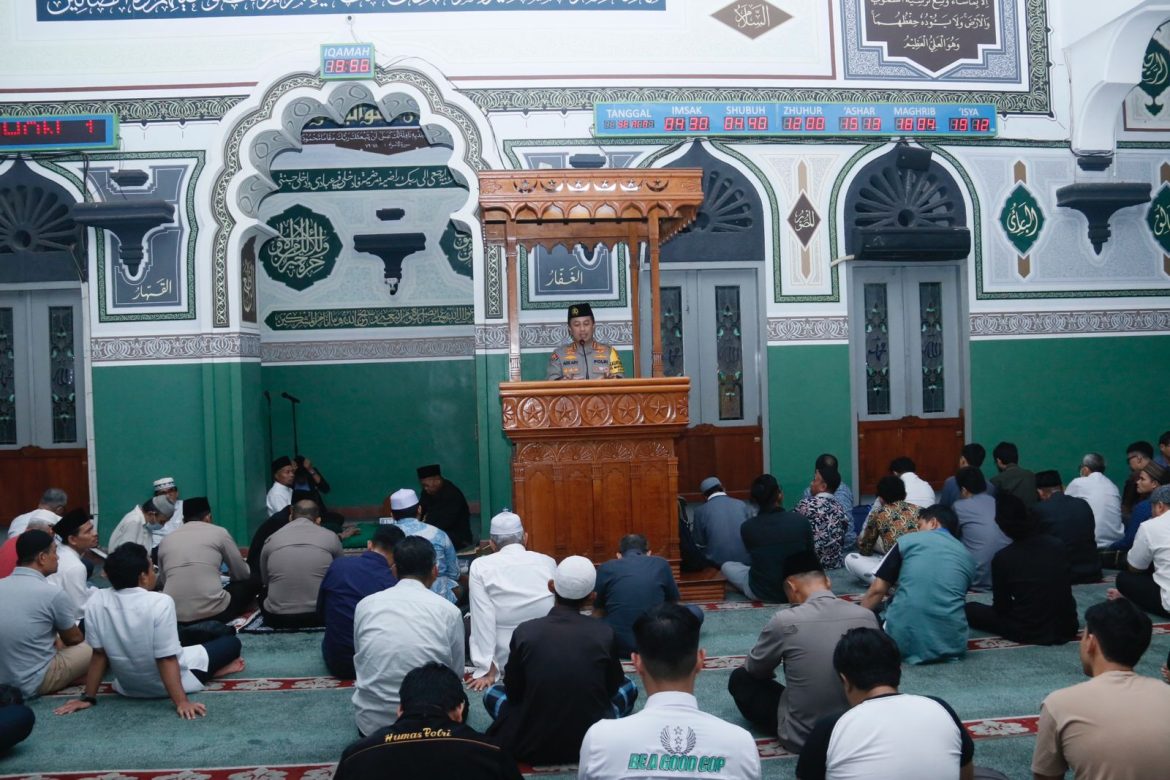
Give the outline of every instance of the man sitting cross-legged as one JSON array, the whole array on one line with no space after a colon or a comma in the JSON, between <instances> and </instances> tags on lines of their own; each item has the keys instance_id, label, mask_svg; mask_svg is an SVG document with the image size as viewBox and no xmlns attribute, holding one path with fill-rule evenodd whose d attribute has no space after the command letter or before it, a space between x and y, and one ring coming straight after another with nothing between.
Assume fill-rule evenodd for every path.
<instances>
[{"instance_id":1,"label":"man sitting cross-legged","mask_svg":"<svg viewBox=\"0 0 1170 780\"><path fill-rule=\"evenodd\" d=\"M1170 618L1170 486L1160 486L1151 492L1150 498L1152 517L1138 528L1133 547L1128 554L1128 569L1117 574L1117 588L1108 591L1109 598L1114 599L1124 596L1146 611Z\"/></svg>"},{"instance_id":2,"label":"man sitting cross-legged","mask_svg":"<svg viewBox=\"0 0 1170 780\"><path fill-rule=\"evenodd\" d=\"M939 698L899 693L901 658L897 644L886 633L874 628L853 628L842 637L833 652L832 663L842 683L850 708L843 713L821 719L813 730L800 753L795 775L801 780L820 780L824 778L876 778L904 780L937 780L941 778L974 778L974 743L952 708Z\"/></svg>"},{"instance_id":3,"label":"man sitting cross-legged","mask_svg":"<svg viewBox=\"0 0 1170 780\"><path fill-rule=\"evenodd\" d=\"M778 610L764 628L741 668L734 670L729 678L728 689L741 713L751 722L771 734L777 734L781 745L794 752L799 751L818 719L846 708L848 704L830 661L838 641L847 630L858 627L878 628L878 622L873 611L837 598L830 589L830 581L816 557L806 552L789 557L784 565L786 575L784 586L793 608ZM774 672L782 664L786 686L774 680Z\"/></svg>"},{"instance_id":4,"label":"man sitting cross-legged","mask_svg":"<svg viewBox=\"0 0 1170 780\"><path fill-rule=\"evenodd\" d=\"M634 627L637 649L632 658L648 698L642 711L619 720L600 720L586 732L579 754L578 780L620 780L628 778L695 778L716 777L731 780L757 780L762 776L759 755L753 736L745 730L699 710L694 692L696 675L702 670L706 655L699 647L700 623L692 613L677 603L664 602L638 619Z\"/></svg>"},{"instance_id":5,"label":"man sitting cross-legged","mask_svg":"<svg viewBox=\"0 0 1170 780\"><path fill-rule=\"evenodd\" d=\"M62 588L69 595L75 606L75 620L80 621L84 616L84 609L90 597L97 589L88 584L89 572L82 557L90 550L97 546L98 536L90 515L83 509L75 509L66 513L54 527L54 532L61 541L58 545L58 570L48 577L48 581Z\"/></svg>"},{"instance_id":6,"label":"man sitting cross-legged","mask_svg":"<svg viewBox=\"0 0 1170 780\"><path fill-rule=\"evenodd\" d=\"M459 676L442 664L432 661L410 671L402 680L396 723L381 729L345 748L337 767L333 780L511 780L520 780L522 776L510 755L466 724L468 702Z\"/></svg>"},{"instance_id":7,"label":"man sitting cross-legged","mask_svg":"<svg viewBox=\"0 0 1170 780\"><path fill-rule=\"evenodd\" d=\"M465 657L463 621L458 607L429 590L437 574L433 545L419 537L407 537L394 546L394 570L399 582L393 587L370 595L359 602L354 612L354 634L356 683L352 700L356 708L355 720L359 733L366 736L395 722L400 701L399 692L403 679L409 671L432 661L440 662L459 675L463 674Z\"/></svg>"},{"instance_id":8,"label":"man sitting cross-legged","mask_svg":"<svg viewBox=\"0 0 1170 780\"><path fill-rule=\"evenodd\" d=\"M112 552L105 562L105 573L113 588L100 590L91 597L85 611L88 642L93 648L83 696L56 709L55 714L64 715L95 706L97 690L108 667L112 673L114 691L127 697L148 698L170 697L180 718L192 719L206 715L206 705L188 700L187 694L200 691L209 679L244 670L240 640L234 636L222 636L205 644L186 647L180 646L173 598L153 591L157 578L146 548L135 543L126 543Z\"/></svg>"},{"instance_id":9,"label":"man sitting cross-legged","mask_svg":"<svg viewBox=\"0 0 1170 780\"><path fill-rule=\"evenodd\" d=\"M459 603L463 594L459 583L460 571L456 548L447 533L441 529L422 520L422 508L417 494L411 489L400 489L389 495L389 502L394 524L408 536L418 536L430 542L435 549L438 575L432 587L433 591L453 603Z\"/></svg>"},{"instance_id":10,"label":"man sitting cross-legged","mask_svg":"<svg viewBox=\"0 0 1170 780\"><path fill-rule=\"evenodd\" d=\"M849 553L844 560L845 568L860 582L867 585L873 581L874 574L880 565L884 556L894 545L900 536L918 530L920 508L906 501L906 489L902 480L891 474L879 479L876 489L878 499L857 540L858 553Z\"/></svg>"},{"instance_id":11,"label":"man sitting cross-legged","mask_svg":"<svg viewBox=\"0 0 1170 780\"><path fill-rule=\"evenodd\" d=\"M293 505L289 523L268 538L261 559L261 577L267 592L261 604L265 624L274 628L294 629L320 626L322 622L316 608L319 587L332 562L342 555L342 546L337 534L321 526L322 518L319 506L314 500L302 500Z\"/></svg>"},{"instance_id":12,"label":"man sitting cross-legged","mask_svg":"<svg viewBox=\"0 0 1170 780\"><path fill-rule=\"evenodd\" d=\"M1039 502L1034 508L1042 532L1060 539L1064 545L1069 560L1073 584L1095 583L1101 579L1101 564L1095 537L1095 520L1092 508L1084 499L1065 494L1060 474L1055 470L1046 470L1036 473L1037 490Z\"/></svg>"},{"instance_id":13,"label":"man sitting cross-legged","mask_svg":"<svg viewBox=\"0 0 1170 780\"><path fill-rule=\"evenodd\" d=\"M321 583L317 599L317 609L326 628L321 647L324 661L331 674L342 679L354 679L354 614L357 604L366 597L394 586L398 582L392 570L394 546L405 538L403 531L392 524L378 525L365 551L359 556L341 556L333 561Z\"/></svg>"},{"instance_id":14,"label":"man sitting cross-legged","mask_svg":"<svg viewBox=\"0 0 1170 780\"><path fill-rule=\"evenodd\" d=\"M815 553L827 569L840 568L847 532L851 527L850 515L844 511L833 496L842 479L836 469L824 465L815 470L809 487L813 494L802 498L796 505L794 511L808 519L813 533Z\"/></svg>"},{"instance_id":15,"label":"man sitting cross-legged","mask_svg":"<svg viewBox=\"0 0 1170 780\"><path fill-rule=\"evenodd\" d=\"M249 580L249 569L228 531L222 527L214 525L210 505L206 497L194 497L184 500L184 521L181 527L164 538L158 549L159 582L165 592L173 598L180 625L207 620L228 623L244 612L253 602L254 590ZM225 589L220 578L220 570L225 564L231 580Z\"/></svg>"},{"instance_id":16,"label":"man sitting cross-legged","mask_svg":"<svg viewBox=\"0 0 1170 780\"><path fill-rule=\"evenodd\" d=\"M751 486L751 496L760 513L743 524L740 531L751 560L750 567L730 560L720 568L729 585L744 593L749 599L783 603L786 599L783 586L784 577L783 562L791 555L801 551L812 551L815 546L810 522L800 514L782 509L783 492L775 477L769 474L757 476Z\"/></svg>"},{"instance_id":17,"label":"man sitting cross-legged","mask_svg":"<svg viewBox=\"0 0 1170 780\"><path fill-rule=\"evenodd\" d=\"M1112 600L1090 606L1084 613L1086 628L1079 645L1082 672L1093 679L1051 693L1042 704L1032 762L1033 777L1037 780L1059 780L1071 768L1077 778L1109 778L1113 780L1143 780L1166 777L1170 761L1170 741L1167 737L1170 720L1170 687L1157 680L1135 674L1134 669L1151 642L1152 628L1150 619L1127 600Z\"/></svg>"}]
</instances>

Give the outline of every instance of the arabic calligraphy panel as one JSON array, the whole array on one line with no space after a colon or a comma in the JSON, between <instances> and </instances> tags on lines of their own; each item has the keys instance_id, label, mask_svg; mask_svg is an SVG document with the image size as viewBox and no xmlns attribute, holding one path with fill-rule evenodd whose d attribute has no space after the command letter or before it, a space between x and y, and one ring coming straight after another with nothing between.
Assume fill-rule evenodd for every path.
<instances>
[{"instance_id":1,"label":"arabic calligraphy panel","mask_svg":"<svg viewBox=\"0 0 1170 780\"><path fill-rule=\"evenodd\" d=\"M599 243L593 247L577 244L570 248L558 244L550 250L538 245L532 249L533 288L532 299L566 297L578 297L583 295L612 296L616 293L614 287L615 269L617 250Z\"/></svg>"},{"instance_id":2,"label":"arabic calligraphy panel","mask_svg":"<svg viewBox=\"0 0 1170 780\"><path fill-rule=\"evenodd\" d=\"M1038 201L1023 184L1018 184L1007 200L1000 214L999 221L1008 239L1021 255L1027 255L1039 237L1045 222L1043 211Z\"/></svg>"},{"instance_id":3,"label":"arabic calligraphy panel","mask_svg":"<svg viewBox=\"0 0 1170 780\"><path fill-rule=\"evenodd\" d=\"M1147 215L1147 223L1155 240L1165 253L1170 254L1170 185L1163 185L1151 202Z\"/></svg>"},{"instance_id":4,"label":"arabic calligraphy panel","mask_svg":"<svg viewBox=\"0 0 1170 780\"><path fill-rule=\"evenodd\" d=\"M1159 27L1150 41L1143 62L1141 80L1124 101L1125 129L1148 131L1163 131L1170 127L1170 111L1166 111L1166 92L1170 85L1170 22Z\"/></svg>"},{"instance_id":5,"label":"arabic calligraphy panel","mask_svg":"<svg viewBox=\"0 0 1170 780\"><path fill-rule=\"evenodd\" d=\"M303 206L295 205L269 220L267 224L280 235L265 242L260 251L260 259L270 278L296 290L303 290L328 277L334 268L342 246L341 241L328 218Z\"/></svg>"}]
</instances>

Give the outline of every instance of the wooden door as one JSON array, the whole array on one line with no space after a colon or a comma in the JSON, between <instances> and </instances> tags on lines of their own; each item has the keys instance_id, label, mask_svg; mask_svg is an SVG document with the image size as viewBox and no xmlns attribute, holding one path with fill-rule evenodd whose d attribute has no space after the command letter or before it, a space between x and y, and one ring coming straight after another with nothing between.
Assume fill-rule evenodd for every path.
<instances>
[{"instance_id":1,"label":"wooden door","mask_svg":"<svg viewBox=\"0 0 1170 780\"><path fill-rule=\"evenodd\" d=\"M660 289L660 303L664 369L666 376L686 376L691 379L690 404L691 425L677 441L679 493L691 501L701 500L698 485L707 476L717 475L731 494L746 498L751 481L763 471L763 441L761 421L759 364L760 340L756 273L754 269L663 271Z\"/></svg>"},{"instance_id":2,"label":"wooden door","mask_svg":"<svg viewBox=\"0 0 1170 780\"><path fill-rule=\"evenodd\" d=\"M858 444L858 494L874 494L878 480L889 473L889 464L895 457L908 456L915 462L918 474L938 490L955 469L964 440L964 420L961 405L965 359L961 329L964 321L958 295L958 268L951 266L917 266L909 267L862 267L852 270L851 331Z\"/></svg>"},{"instance_id":3,"label":"wooden door","mask_svg":"<svg viewBox=\"0 0 1170 780\"><path fill-rule=\"evenodd\" d=\"M70 507L89 506L88 472L80 295L73 289L0 291L0 479L0 524L7 524L14 516L35 508L45 488L58 486L68 493Z\"/></svg>"}]
</instances>

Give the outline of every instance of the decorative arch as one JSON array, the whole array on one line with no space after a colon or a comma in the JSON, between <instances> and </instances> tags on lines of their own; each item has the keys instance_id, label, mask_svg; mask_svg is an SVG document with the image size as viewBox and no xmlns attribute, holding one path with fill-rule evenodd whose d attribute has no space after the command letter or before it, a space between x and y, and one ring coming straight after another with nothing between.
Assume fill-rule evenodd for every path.
<instances>
[{"instance_id":1,"label":"decorative arch","mask_svg":"<svg viewBox=\"0 0 1170 780\"><path fill-rule=\"evenodd\" d=\"M76 203L74 196L60 185L38 174L19 158L0 177L0 283L70 281L85 280L87 268L81 248L83 231L71 216L70 207Z\"/></svg>"}]
</instances>

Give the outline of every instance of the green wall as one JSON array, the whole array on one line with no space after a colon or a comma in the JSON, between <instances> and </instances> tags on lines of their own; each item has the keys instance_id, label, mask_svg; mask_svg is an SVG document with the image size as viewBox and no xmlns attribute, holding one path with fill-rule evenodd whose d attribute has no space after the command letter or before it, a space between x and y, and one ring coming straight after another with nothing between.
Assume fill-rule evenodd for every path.
<instances>
[{"instance_id":1,"label":"green wall","mask_svg":"<svg viewBox=\"0 0 1170 780\"><path fill-rule=\"evenodd\" d=\"M769 394L769 440L770 472L777 478L786 494L785 506L792 506L811 479L815 460L820 453L834 453L840 461L842 480L851 485L851 405L848 345L830 345L771 346L767 349Z\"/></svg>"}]
</instances>

